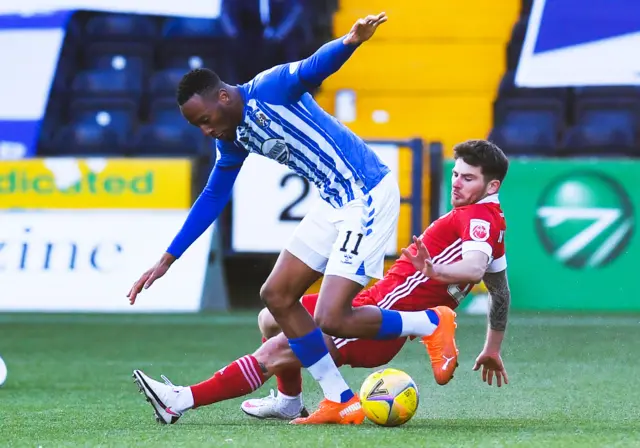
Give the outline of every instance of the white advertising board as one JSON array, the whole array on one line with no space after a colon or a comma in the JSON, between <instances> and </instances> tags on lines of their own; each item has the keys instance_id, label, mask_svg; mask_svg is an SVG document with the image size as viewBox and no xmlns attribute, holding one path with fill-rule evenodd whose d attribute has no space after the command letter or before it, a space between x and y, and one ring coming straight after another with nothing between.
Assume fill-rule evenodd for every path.
<instances>
[{"instance_id":1,"label":"white advertising board","mask_svg":"<svg viewBox=\"0 0 640 448\"><path fill-rule=\"evenodd\" d=\"M211 240L211 229L198 239L192 246L171 268L168 273L140 295L135 305L130 306L126 294L140 275L154 264L183 224L187 211L74 211L47 212L0 212L0 311L95 312L199 312Z\"/></svg>"},{"instance_id":2,"label":"white advertising board","mask_svg":"<svg viewBox=\"0 0 640 448\"><path fill-rule=\"evenodd\" d=\"M117 13L131 13L157 15L214 18L218 17L220 13L220 0L185 0L179 1L167 0L40 0L22 0L18 2L10 1L0 3L0 14L22 14L26 15L61 10L78 10L101 11Z\"/></svg>"}]
</instances>

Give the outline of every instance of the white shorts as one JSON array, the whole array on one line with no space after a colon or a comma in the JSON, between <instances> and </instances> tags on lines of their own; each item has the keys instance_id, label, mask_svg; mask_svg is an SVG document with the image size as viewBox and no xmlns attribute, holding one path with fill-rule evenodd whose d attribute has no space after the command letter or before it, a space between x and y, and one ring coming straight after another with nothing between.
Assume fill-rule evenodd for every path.
<instances>
[{"instance_id":1,"label":"white shorts","mask_svg":"<svg viewBox=\"0 0 640 448\"><path fill-rule=\"evenodd\" d=\"M400 195L397 179L389 172L366 196L352 201L339 208L334 208L322 199L317 202L299 224L286 246L286 250L298 258L311 268L326 275L335 275L347 278L366 286L372 278L381 279L384 272L384 261L387 244L397 227L400 207Z\"/></svg>"}]
</instances>

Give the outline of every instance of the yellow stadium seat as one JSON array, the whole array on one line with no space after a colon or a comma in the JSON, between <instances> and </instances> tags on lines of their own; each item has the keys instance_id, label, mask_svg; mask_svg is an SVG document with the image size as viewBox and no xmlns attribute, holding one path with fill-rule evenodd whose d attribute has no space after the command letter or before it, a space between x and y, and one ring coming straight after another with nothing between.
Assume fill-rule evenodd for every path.
<instances>
[{"instance_id":1,"label":"yellow stadium seat","mask_svg":"<svg viewBox=\"0 0 640 448\"><path fill-rule=\"evenodd\" d=\"M400 1L378 0L339 0L339 9L344 10L359 9L365 11L369 14L384 12L390 13L397 10L412 10L424 13L431 11L441 10L452 11L451 15L469 10L474 12L489 11L499 12L505 10L519 12L521 3L521 0L504 0L483 2L476 0L458 0L454 1L432 0L404 0Z\"/></svg>"},{"instance_id":2,"label":"yellow stadium seat","mask_svg":"<svg viewBox=\"0 0 640 448\"><path fill-rule=\"evenodd\" d=\"M421 92L454 92L458 91L471 92L480 92L495 91L499 80L505 69L505 46L499 43L471 42L462 44L458 43L407 43L395 42L372 42L359 48L352 57L340 70L325 81L323 87L328 90L335 90L343 88L358 88L358 91L385 92L410 92L415 95Z\"/></svg>"},{"instance_id":3,"label":"yellow stadium seat","mask_svg":"<svg viewBox=\"0 0 640 448\"><path fill-rule=\"evenodd\" d=\"M492 102L495 94L491 91L483 94L454 96L444 95L424 95L391 96L361 93L355 92L355 106L356 114L355 121L344 123L361 137L368 138L409 138L418 136L430 141L442 141L446 154L450 155L451 147L458 142L472 138L486 138L492 122ZM316 101L332 115L336 115L335 106L335 92L323 90L316 97ZM380 121L381 117L387 121Z\"/></svg>"},{"instance_id":4,"label":"yellow stadium seat","mask_svg":"<svg viewBox=\"0 0 640 448\"><path fill-rule=\"evenodd\" d=\"M408 7L402 2L398 2L387 7L388 22L382 26L375 36L375 41L399 39L407 40L450 39L456 41L474 39L492 40L505 44L510 36L511 27L519 11L517 2L512 1L490 2L459 2L438 2L434 5L430 2L425 2L431 7ZM380 11L366 5L362 7L346 7L339 10L334 16L334 35L339 36L346 34L350 29L357 19Z\"/></svg>"}]
</instances>

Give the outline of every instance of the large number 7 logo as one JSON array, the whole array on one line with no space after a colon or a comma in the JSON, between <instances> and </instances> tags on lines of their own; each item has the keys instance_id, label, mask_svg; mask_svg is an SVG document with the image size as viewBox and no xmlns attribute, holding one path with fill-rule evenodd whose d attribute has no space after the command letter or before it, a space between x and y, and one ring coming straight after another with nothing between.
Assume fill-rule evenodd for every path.
<instances>
[{"instance_id":1,"label":"large number 7 logo","mask_svg":"<svg viewBox=\"0 0 640 448\"><path fill-rule=\"evenodd\" d=\"M457 284L450 284L447 288L449 295L459 304L466 296L472 287L474 285L470 284L463 285ZM460 287L463 286L463 288Z\"/></svg>"}]
</instances>

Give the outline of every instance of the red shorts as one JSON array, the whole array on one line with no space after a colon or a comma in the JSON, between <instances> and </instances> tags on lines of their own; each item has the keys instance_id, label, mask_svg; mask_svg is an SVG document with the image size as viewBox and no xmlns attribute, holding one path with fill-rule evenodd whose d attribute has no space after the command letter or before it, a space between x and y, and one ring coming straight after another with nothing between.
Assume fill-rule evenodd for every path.
<instances>
[{"instance_id":1,"label":"red shorts","mask_svg":"<svg viewBox=\"0 0 640 448\"><path fill-rule=\"evenodd\" d=\"M352 303L353 307L369 305L376 306L381 308L402 311L419 311L441 305L453 306L448 298L437 300L433 298L411 294L414 281L406 277L394 275L388 275L371 287L358 294ZM332 337L341 357L339 365L349 365L353 367L364 367L368 368L377 367L387 364L399 353L407 339L406 337L389 340L349 339ZM302 304L313 317L319 294L313 294L302 297Z\"/></svg>"}]
</instances>

